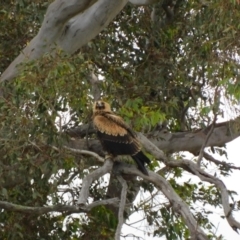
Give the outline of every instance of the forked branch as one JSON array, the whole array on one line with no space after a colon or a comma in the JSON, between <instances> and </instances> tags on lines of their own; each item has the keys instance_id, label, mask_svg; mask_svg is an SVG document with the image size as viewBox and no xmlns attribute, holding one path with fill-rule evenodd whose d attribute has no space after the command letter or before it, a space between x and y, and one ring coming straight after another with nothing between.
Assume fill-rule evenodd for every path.
<instances>
[{"instance_id":1,"label":"forked branch","mask_svg":"<svg viewBox=\"0 0 240 240\"><path fill-rule=\"evenodd\" d=\"M189 230L191 235L191 239L198 240L208 240L207 236L201 228L200 228L198 223L191 212L188 205L182 200L174 190L168 181L161 176L151 171L147 171L149 172L149 176L147 176L140 172L136 167L127 165L128 164L120 164L115 166L119 168L119 169L115 171L121 171L126 174L137 175L141 176L143 179L153 183L168 199L170 202L175 212L180 214L184 220Z\"/></svg>"},{"instance_id":2,"label":"forked branch","mask_svg":"<svg viewBox=\"0 0 240 240\"><path fill-rule=\"evenodd\" d=\"M80 195L77 204L80 206L85 205L87 201L87 199L89 195L89 189L92 182L96 180L105 174L111 172L113 164L113 162L111 159L107 158L103 166L97 169L90 173L83 179L82 188L80 192Z\"/></svg>"}]
</instances>

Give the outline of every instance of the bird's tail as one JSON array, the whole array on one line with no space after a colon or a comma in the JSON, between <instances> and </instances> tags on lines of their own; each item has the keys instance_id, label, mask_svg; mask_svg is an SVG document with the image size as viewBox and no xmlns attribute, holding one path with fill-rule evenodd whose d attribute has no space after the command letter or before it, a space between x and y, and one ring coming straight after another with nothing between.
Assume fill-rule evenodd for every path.
<instances>
[{"instance_id":1,"label":"bird's tail","mask_svg":"<svg viewBox=\"0 0 240 240\"><path fill-rule=\"evenodd\" d=\"M138 152L137 154L130 156L133 158L137 165L139 170L144 174L147 175L149 175L147 171L147 170L144 165L146 164L144 163L150 164L150 160L146 157L142 151Z\"/></svg>"}]
</instances>

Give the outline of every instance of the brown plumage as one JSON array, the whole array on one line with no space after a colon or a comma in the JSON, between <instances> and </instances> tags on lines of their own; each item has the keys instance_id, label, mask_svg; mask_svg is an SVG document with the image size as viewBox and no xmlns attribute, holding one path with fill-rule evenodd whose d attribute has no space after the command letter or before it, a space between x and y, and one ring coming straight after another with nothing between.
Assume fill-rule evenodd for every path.
<instances>
[{"instance_id":1,"label":"brown plumage","mask_svg":"<svg viewBox=\"0 0 240 240\"><path fill-rule=\"evenodd\" d=\"M149 164L150 161L144 154L141 150L141 146L139 142L136 137L135 133L130 129L121 117L117 115L112 112L110 106L107 102L101 101L96 101L93 106L93 123L97 131L97 135L103 147L103 149L114 157L121 155L130 155L135 161L140 171L142 171L145 175L149 175L145 167L145 163Z\"/></svg>"}]
</instances>

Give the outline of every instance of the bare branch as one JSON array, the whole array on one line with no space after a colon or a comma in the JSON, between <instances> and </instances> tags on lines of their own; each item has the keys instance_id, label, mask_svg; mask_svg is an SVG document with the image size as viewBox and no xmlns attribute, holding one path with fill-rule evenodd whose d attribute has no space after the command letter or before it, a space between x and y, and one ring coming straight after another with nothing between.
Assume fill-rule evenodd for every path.
<instances>
[{"instance_id":1,"label":"bare branch","mask_svg":"<svg viewBox=\"0 0 240 240\"><path fill-rule=\"evenodd\" d=\"M229 203L229 195L225 185L221 180L209 174L203 170L199 168L196 164L188 160L180 160L176 161L172 160L167 162L167 165L173 167L180 167L193 174L197 176L203 181L208 182L213 184L220 190L221 194L221 198L225 216L226 217L229 224L235 231L240 228L240 222L236 221L232 214L232 209Z\"/></svg>"},{"instance_id":2,"label":"bare branch","mask_svg":"<svg viewBox=\"0 0 240 240\"><path fill-rule=\"evenodd\" d=\"M118 224L115 235L115 240L120 240L120 238L122 226L124 222L124 211L126 202L127 190L128 187L126 182L123 178L123 177L119 175L118 177L117 177L122 186L121 197L120 206L119 204L118 220Z\"/></svg>"},{"instance_id":3,"label":"bare branch","mask_svg":"<svg viewBox=\"0 0 240 240\"><path fill-rule=\"evenodd\" d=\"M234 166L230 164L232 163L228 163L224 161L220 161L216 159L212 156L206 152L204 150L203 157L205 158L209 161L210 161L216 164L217 165L221 165L228 169L233 169L240 170L240 167Z\"/></svg>"},{"instance_id":4,"label":"bare branch","mask_svg":"<svg viewBox=\"0 0 240 240\"><path fill-rule=\"evenodd\" d=\"M92 182L105 174L110 172L112 170L113 162L111 159L107 158L103 166L97 169L89 174L83 179L82 188L80 192L80 195L77 204L80 206L85 205L87 201L87 199L89 195L89 189Z\"/></svg>"},{"instance_id":5,"label":"bare branch","mask_svg":"<svg viewBox=\"0 0 240 240\"><path fill-rule=\"evenodd\" d=\"M165 131L156 131L150 134L146 137L155 145L160 149L165 152L171 153L181 151L188 151L194 154L198 154L202 146L205 141L207 135L211 128L211 126L193 131L180 132L172 133ZM235 139L240 136L240 117L234 118L236 119L215 124L213 131L205 147L212 146L222 146L227 143Z\"/></svg>"},{"instance_id":6,"label":"bare branch","mask_svg":"<svg viewBox=\"0 0 240 240\"><path fill-rule=\"evenodd\" d=\"M65 146L64 147L65 149L71 151L71 152L80 154L84 155L88 155L93 157L97 159L98 161L103 163L105 161L104 158L100 157L97 153L91 151L85 150L76 149Z\"/></svg>"},{"instance_id":7,"label":"bare branch","mask_svg":"<svg viewBox=\"0 0 240 240\"><path fill-rule=\"evenodd\" d=\"M66 205L56 205L41 207L32 207L15 204L4 201L0 201L0 208L1 208L7 211L25 213L29 214L40 215L45 214L51 212L67 212L68 214L75 213L87 212L91 210L93 208L97 206L104 205L115 205L119 204L119 199L117 198L112 198L105 200L97 201L85 206L82 206L80 209L78 206Z\"/></svg>"},{"instance_id":8,"label":"bare branch","mask_svg":"<svg viewBox=\"0 0 240 240\"><path fill-rule=\"evenodd\" d=\"M223 182L219 179L209 174L203 170L199 168L199 166L191 161L187 160L182 160L174 161L176 160L172 160L170 161L166 161L164 162L167 166L172 167L180 167L193 174L197 176L203 181L205 181L213 184L220 190L222 199L222 203L225 215L227 219L229 224L234 230L239 229L240 229L240 223L235 220L232 214L232 209L229 203L229 197L228 192ZM162 151L157 148L156 146L154 149L150 143L146 141L143 143L145 143L144 147L146 147L148 151L158 159L160 158L158 157L162 157Z\"/></svg>"},{"instance_id":9,"label":"bare branch","mask_svg":"<svg viewBox=\"0 0 240 240\"><path fill-rule=\"evenodd\" d=\"M108 0L98 0L97 2L81 14L77 15L69 21L65 28L65 30L57 42L60 47L67 53L72 54L76 52L79 48L87 43L92 39L108 25L113 19L123 8L127 4L128 0L120 0L116 1Z\"/></svg>"},{"instance_id":10,"label":"bare branch","mask_svg":"<svg viewBox=\"0 0 240 240\"><path fill-rule=\"evenodd\" d=\"M151 171L148 171L149 175L150 176L147 176L142 173L136 168L134 166L130 166L124 163L115 166L119 168L119 170L126 174L138 175L139 176L148 181L153 183L158 189L162 191L164 195L168 198L175 212L179 213L181 215L189 229L191 235L191 239L198 240L208 240L208 237L200 227L190 210L188 205L178 196L170 184L161 176Z\"/></svg>"},{"instance_id":11,"label":"bare branch","mask_svg":"<svg viewBox=\"0 0 240 240\"><path fill-rule=\"evenodd\" d=\"M203 158L203 155L205 147L206 147L210 137L213 132L215 125L215 124L217 120L217 114L216 110L215 105L218 104L219 100L218 97L219 99L219 92L218 87L215 89L213 110L214 116L213 121L211 125L210 131L207 134L206 139L202 145L198 158L197 163L198 166L202 165L201 164L201 162Z\"/></svg>"}]
</instances>

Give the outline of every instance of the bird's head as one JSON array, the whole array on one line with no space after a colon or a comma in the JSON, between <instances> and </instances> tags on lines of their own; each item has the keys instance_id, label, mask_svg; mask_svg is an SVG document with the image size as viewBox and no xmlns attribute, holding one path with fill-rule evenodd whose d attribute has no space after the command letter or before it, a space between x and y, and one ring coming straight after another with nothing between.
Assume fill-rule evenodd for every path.
<instances>
[{"instance_id":1,"label":"bird's head","mask_svg":"<svg viewBox=\"0 0 240 240\"><path fill-rule=\"evenodd\" d=\"M96 101L93 106L93 112L100 111L110 112L111 111L111 107L110 106L107 102L101 101Z\"/></svg>"}]
</instances>

